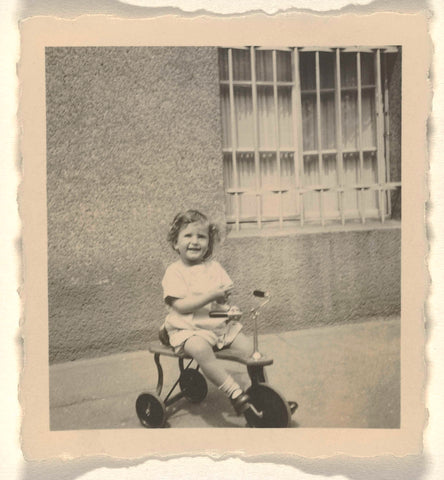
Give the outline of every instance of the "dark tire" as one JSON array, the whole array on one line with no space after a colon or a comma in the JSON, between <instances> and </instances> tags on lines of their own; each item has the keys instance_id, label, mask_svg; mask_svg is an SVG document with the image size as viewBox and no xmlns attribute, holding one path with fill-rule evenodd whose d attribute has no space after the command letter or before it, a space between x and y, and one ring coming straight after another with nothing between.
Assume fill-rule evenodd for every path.
<instances>
[{"instance_id":1,"label":"dark tire","mask_svg":"<svg viewBox=\"0 0 444 480\"><path fill-rule=\"evenodd\" d=\"M161 428L164 426L166 418L166 410L164 402L157 395L149 393L141 393L136 400L136 409L137 415L142 425L147 428Z\"/></svg>"},{"instance_id":2,"label":"dark tire","mask_svg":"<svg viewBox=\"0 0 444 480\"><path fill-rule=\"evenodd\" d=\"M180 388L183 394L186 399L193 403L198 403L204 400L208 392L208 388L207 383L203 375L196 369L189 368L182 371L179 381Z\"/></svg>"},{"instance_id":3,"label":"dark tire","mask_svg":"<svg viewBox=\"0 0 444 480\"><path fill-rule=\"evenodd\" d=\"M284 428L289 427L291 419L291 411L288 403L280 393L270 386L264 383L251 386L246 392L250 398L250 402L254 408L250 408L244 413L248 426L256 428Z\"/></svg>"}]
</instances>

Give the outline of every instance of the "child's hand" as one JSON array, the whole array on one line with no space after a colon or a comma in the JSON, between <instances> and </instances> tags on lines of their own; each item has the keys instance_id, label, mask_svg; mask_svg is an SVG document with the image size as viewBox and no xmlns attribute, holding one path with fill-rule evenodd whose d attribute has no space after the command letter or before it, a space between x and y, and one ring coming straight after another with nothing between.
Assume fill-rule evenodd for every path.
<instances>
[{"instance_id":1,"label":"child's hand","mask_svg":"<svg viewBox=\"0 0 444 480\"><path fill-rule=\"evenodd\" d=\"M229 296L230 296L233 289L233 285L231 284L229 285L221 285L215 289L214 296L215 301L220 304L222 304L227 303Z\"/></svg>"},{"instance_id":2,"label":"child's hand","mask_svg":"<svg viewBox=\"0 0 444 480\"><path fill-rule=\"evenodd\" d=\"M236 306L232 305L234 306L231 306L227 313L228 313L229 320L238 320L241 318L242 314L241 310Z\"/></svg>"}]
</instances>

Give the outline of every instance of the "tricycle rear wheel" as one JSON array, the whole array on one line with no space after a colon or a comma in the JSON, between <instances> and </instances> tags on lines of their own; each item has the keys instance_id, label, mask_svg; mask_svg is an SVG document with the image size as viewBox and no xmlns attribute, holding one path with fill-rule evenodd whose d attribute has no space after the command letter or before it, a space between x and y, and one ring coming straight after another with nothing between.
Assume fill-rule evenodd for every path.
<instances>
[{"instance_id":1,"label":"tricycle rear wheel","mask_svg":"<svg viewBox=\"0 0 444 480\"><path fill-rule=\"evenodd\" d=\"M182 371L180 377L179 382L180 388L183 394L186 399L193 403L198 403L204 400L207 394L208 390L207 382L204 377L197 369L191 368L187 368Z\"/></svg>"},{"instance_id":2,"label":"tricycle rear wheel","mask_svg":"<svg viewBox=\"0 0 444 480\"><path fill-rule=\"evenodd\" d=\"M161 428L164 426L166 418L166 408L164 403L159 396L149 393L141 393L136 400L136 413L142 425L147 428Z\"/></svg>"}]
</instances>

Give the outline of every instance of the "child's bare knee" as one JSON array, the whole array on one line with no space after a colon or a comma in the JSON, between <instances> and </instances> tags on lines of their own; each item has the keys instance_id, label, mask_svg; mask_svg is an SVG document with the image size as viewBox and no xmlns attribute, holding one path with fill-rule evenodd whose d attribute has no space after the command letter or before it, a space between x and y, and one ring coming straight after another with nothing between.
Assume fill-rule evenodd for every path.
<instances>
[{"instance_id":1,"label":"child's bare knee","mask_svg":"<svg viewBox=\"0 0 444 480\"><path fill-rule=\"evenodd\" d=\"M212 348L206 340L202 338L197 336L193 336L187 340L184 346L185 352L190 355L194 358L199 357L206 356L212 352Z\"/></svg>"},{"instance_id":2,"label":"child's bare knee","mask_svg":"<svg viewBox=\"0 0 444 480\"><path fill-rule=\"evenodd\" d=\"M251 338L246 336L242 333L239 333L238 335L232 343L232 348L237 351L244 354L249 354L252 352L253 348L253 342Z\"/></svg>"}]
</instances>

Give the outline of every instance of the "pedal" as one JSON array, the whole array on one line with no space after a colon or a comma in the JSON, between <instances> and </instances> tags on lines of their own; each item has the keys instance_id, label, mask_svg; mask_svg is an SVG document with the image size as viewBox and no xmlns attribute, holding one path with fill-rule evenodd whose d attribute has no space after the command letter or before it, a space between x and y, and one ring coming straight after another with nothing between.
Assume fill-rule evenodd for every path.
<instances>
[{"instance_id":1,"label":"pedal","mask_svg":"<svg viewBox=\"0 0 444 480\"><path fill-rule=\"evenodd\" d=\"M255 407L254 405L250 403L248 409L252 411L257 417L262 419L263 417L263 412L259 412Z\"/></svg>"},{"instance_id":2,"label":"pedal","mask_svg":"<svg viewBox=\"0 0 444 480\"><path fill-rule=\"evenodd\" d=\"M291 414L292 414L297 410L298 406L297 402L293 401L288 401L288 403L290 410Z\"/></svg>"}]
</instances>

